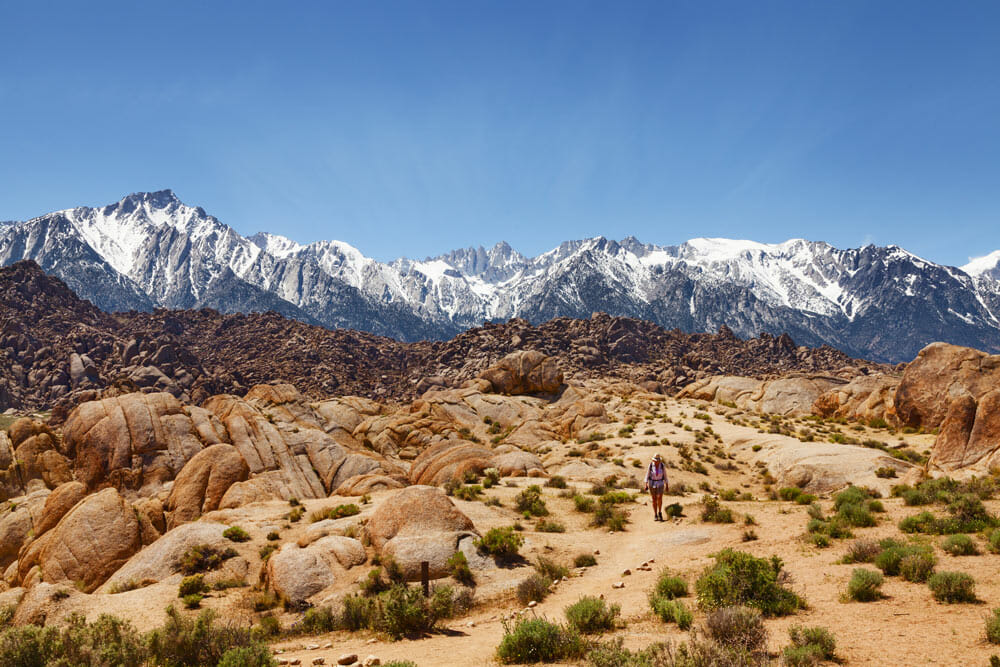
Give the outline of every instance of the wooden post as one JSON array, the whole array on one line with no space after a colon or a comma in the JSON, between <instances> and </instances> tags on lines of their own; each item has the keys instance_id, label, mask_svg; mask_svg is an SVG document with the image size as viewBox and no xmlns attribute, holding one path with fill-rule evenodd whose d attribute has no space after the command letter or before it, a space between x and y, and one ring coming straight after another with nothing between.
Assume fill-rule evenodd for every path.
<instances>
[{"instance_id":1,"label":"wooden post","mask_svg":"<svg viewBox=\"0 0 1000 667\"><path fill-rule=\"evenodd\" d=\"M429 561L421 561L421 581L425 597L430 597L429 580Z\"/></svg>"}]
</instances>

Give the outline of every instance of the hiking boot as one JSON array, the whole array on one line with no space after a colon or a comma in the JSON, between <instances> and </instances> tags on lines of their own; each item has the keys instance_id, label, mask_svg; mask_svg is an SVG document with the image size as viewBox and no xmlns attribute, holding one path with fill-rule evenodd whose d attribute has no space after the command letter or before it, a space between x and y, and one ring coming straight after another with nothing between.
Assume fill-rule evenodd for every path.
<instances>
[{"instance_id":1,"label":"hiking boot","mask_svg":"<svg viewBox=\"0 0 1000 667\"><path fill-rule=\"evenodd\" d=\"M663 513L657 513L657 517L660 522L664 521L662 514Z\"/></svg>"}]
</instances>

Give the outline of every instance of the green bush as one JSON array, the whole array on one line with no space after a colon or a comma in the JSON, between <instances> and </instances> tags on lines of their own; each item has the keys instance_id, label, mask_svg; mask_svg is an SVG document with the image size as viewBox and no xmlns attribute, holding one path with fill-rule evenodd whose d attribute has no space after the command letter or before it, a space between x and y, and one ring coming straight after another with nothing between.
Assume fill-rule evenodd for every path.
<instances>
[{"instance_id":1,"label":"green bush","mask_svg":"<svg viewBox=\"0 0 1000 667\"><path fill-rule=\"evenodd\" d=\"M587 553L577 555L574 559L574 567L580 568L596 566L597 562L596 558L594 555Z\"/></svg>"},{"instance_id":2,"label":"green bush","mask_svg":"<svg viewBox=\"0 0 1000 667\"><path fill-rule=\"evenodd\" d=\"M782 567L781 560L774 555L771 559L757 558L748 553L727 549L714 554L715 564L707 568L695 585L699 603L704 609L715 609L733 606L748 606L758 609L764 616L777 616L788 615L805 606L804 600L778 582Z\"/></svg>"},{"instance_id":3,"label":"green bush","mask_svg":"<svg viewBox=\"0 0 1000 667\"><path fill-rule=\"evenodd\" d=\"M470 485L461 485L454 490L453 495L457 498L467 501L474 501L482 494L483 488L481 485L475 484Z\"/></svg>"},{"instance_id":4,"label":"green bush","mask_svg":"<svg viewBox=\"0 0 1000 667\"><path fill-rule=\"evenodd\" d=\"M593 498L577 494L573 496L574 503L576 511L587 513L593 512L596 504Z\"/></svg>"},{"instance_id":5,"label":"green bush","mask_svg":"<svg viewBox=\"0 0 1000 667\"><path fill-rule=\"evenodd\" d=\"M468 561L464 553L458 551L448 559L446 564L450 574L455 580L467 586L475 586L475 578L469 566Z\"/></svg>"},{"instance_id":6,"label":"green bush","mask_svg":"<svg viewBox=\"0 0 1000 667\"><path fill-rule=\"evenodd\" d=\"M975 582L972 576L962 572L939 572L931 576L928 580L928 584L933 596L936 600L948 603L976 602L975 587Z\"/></svg>"},{"instance_id":7,"label":"green bush","mask_svg":"<svg viewBox=\"0 0 1000 667\"><path fill-rule=\"evenodd\" d=\"M819 661L825 660L833 662L836 658L836 640L834 636L826 627L812 627L792 626L789 630L791 645L785 649L785 654L788 654L789 649L808 649L801 652L803 656L810 653L819 657ZM794 664L816 664L800 662Z\"/></svg>"},{"instance_id":8,"label":"green bush","mask_svg":"<svg viewBox=\"0 0 1000 667\"><path fill-rule=\"evenodd\" d=\"M620 614L620 605L607 605L603 599L589 596L585 596L565 609L564 613L570 626L581 633L591 634L615 629L616 620Z\"/></svg>"},{"instance_id":9,"label":"green bush","mask_svg":"<svg viewBox=\"0 0 1000 667\"><path fill-rule=\"evenodd\" d=\"M395 584L389 590L382 593L376 598L373 614L373 629L384 632L394 639L410 636L418 636L430 631L439 620L440 600L432 606L433 598L429 599L425 597L420 587L415 586L411 587L404 584Z\"/></svg>"},{"instance_id":10,"label":"green bush","mask_svg":"<svg viewBox=\"0 0 1000 667\"><path fill-rule=\"evenodd\" d=\"M218 569L224 561L237 555L236 551L230 548L221 551L209 545L197 545L189 548L181 557L179 564L180 571L187 575Z\"/></svg>"},{"instance_id":11,"label":"green bush","mask_svg":"<svg viewBox=\"0 0 1000 667\"><path fill-rule=\"evenodd\" d=\"M10 625L16 611L16 605L6 605L0 608L0 630Z\"/></svg>"},{"instance_id":12,"label":"green bush","mask_svg":"<svg viewBox=\"0 0 1000 667\"><path fill-rule=\"evenodd\" d=\"M539 532L554 533L564 533L566 529L564 525L557 521L549 519L540 519L536 525L536 530Z\"/></svg>"},{"instance_id":13,"label":"green bush","mask_svg":"<svg viewBox=\"0 0 1000 667\"><path fill-rule=\"evenodd\" d=\"M271 655L270 649L265 644L255 644L247 647L237 648L228 650L222 657L218 664L218 667L271 667L278 664Z\"/></svg>"},{"instance_id":14,"label":"green bush","mask_svg":"<svg viewBox=\"0 0 1000 667\"><path fill-rule=\"evenodd\" d=\"M905 533L919 533L932 534L938 532L938 518L931 512L926 511L904 518L899 524L899 529Z\"/></svg>"},{"instance_id":15,"label":"green bush","mask_svg":"<svg viewBox=\"0 0 1000 667\"><path fill-rule=\"evenodd\" d=\"M979 555L979 550L976 544L968 535L962 534L955 534L947 537L942 543L941 547L947 553L953 556L962 556Z\"/></svg>"},{"instance_id":16,"label":"green bush","mask_svg":"<svg viewBox=\"0 0 1000 667\"><path fill-rule=\"evenodd\" d=\"M540 574L552 580L562 579L568 576L569 572L568 568L544 556L539 556L534 565L535 570Z\"/></svg>"},{"instance_id":17,"label":"green bush","mask_svg":"<svg viewBox=\"0 0 1000 667\"><path fill-rule=\"evenodd\" d=\"M92 623L87 623L82 615L73 614L62 628L50 626L43 628L33 625L8 628L0 633L0 665L15 667L82 667L112 665L123 667L139 667L146 664L147 652L142 638L128 622L108 615L102 615Z\"/></svg>"},{"instance_id":18,"label":"green bush","mask_svg":"<svg viewBox=\"0 0 1000 667\"><path fill-rule=\"evenodd\" d=\"M1000 553L1000 527L990 532L988 536L988 540L989 548L992 553Z\"/></svg>"},{"instance_id":19,"label":"green bush","mask_svg":"<svg viewBox=\"0 0 1000 667\"><path fill-rule=\"evenodd\" d=\"M987 511L979 496L973 493L967 493L953 496L947 507L949 517L938 517L929 512L925 511L913 516L907 517L900 522L899 527L903 532L912 533L917 532L929 534L952 534L977 532L998 526L997 519Z\"/></svg>"},{"instance_id":20,"label":"green bush","mask_svg":"<svg viewBox=\"0 0 1000 667\"><path fill-rule=\"evenodd\" d=\"M314 512L310 516L310 521L314 523L322 520L331 519L338 519L359 514L361 509L355 504L342 504L335 507L324 509Z\"/></svg>"},{"instance_id":21,"label":"green bush","mask_svg":"<svg viewBox=\"0 0 1000 667\"><path fill-rule=\"evenodd\" d=\"M541 618L521 619L513 628L505 622L504 626L505 634L497 648L496 653L499 662L507 664L513 663L524 664L563 661L581 657L585 651L585 644L575 630L558 625Z\"/></svg>"},{"instance_id":22,"label":"green bush","mask_svg":"<svg viewBox=\"0 0 1000 667\"><path fill-rule=\"evenodd\" d=\"M651 595L670 600L677 598L689 596L687 583L683 578L671 575L666 568L659 575Z\"/></svg>"},{"instance_id":23,"label":"green bush","mask_svg":"<svg viewBox=\"0 0 1000 667\"><path fill-rule=\"evenodd\" d=\"M545 486L549 488L564 489L568 487L566 480L563 476L554 475L546 481Z\"/></svg>"},{"instance_id":24,"label":"green bush","mask_svg":"<svg viewBox=\"0 0 1000 667\"><path fill-rule=\"evenodd\" d=\"M803 492L799 487L784 487L778 490L778 495L781 500L788 501L796 501Z\"/></svg>"},{"instance_id":25,"label":"green bush","mask_svg":"<svg viewBox=\"0 0 1000 667\"><path fill-rule=\"evenodd\" d=\"M338 629L339 625L339 620L336 614L332 608L328 606L312 607L307 610L298 624L296 629L305 634L315 635L322 634Z\"/></svg>"},{"instance_id":26,"label":"green bush","mask_svg":"<svg viewBox=\"0 0 1000 667\"><path fill-rule=\"evenodd\" d=\"M250 541L250 536L241 526L232 526L223 531L223 536L231 541L240 543Z\"/></svg>"},{"instance_id":27,"label":"green bush","mask_svg":"<svg viewBox=\"0 0 1000 667\"><path fill-rule=\"evenodd\" d=\"M823 651L820 646L813 644L800 645L802 646L792 645L785 647L782 653L782 664L788 667L811 667L818 665L824 661Z\"/></svg>"},{"instance_id":28,"label":"green bush","mask_svg":"<svg viewBox=\"0 0 1000 667\"><path fill-rule=\"evenodd\" d=\"M594 513L594 517L592 523L596 526L604 526L613 531L624 531L628 522L627 515L612 504L599 503Z\"/></svg>"},{"instance_id":29,"label":"green bush","mask_svg":"<svg viewBox=\"0 0 1000 667\"><path fill-rule=\"evenodd\" d=\"M679 600L670 599L663 597L658 597L650 595L650 605L654 612L666 623L676 623L681 630L685 630L689 629L693 621L693 613Z\"/></svg>"},{"instance_id":30,"label":"green bush","mask_svg":"<svg viewBox=\"0 0 1000 667\"><path fill-rule=\"evenodd\" d=\"M724 508L719 501L715 498L706 494L702 500L703 507L701 515L702 522L721 523L734 523L734 518L732 509Z\"/></svg>"},{"instance_id":31,"label":"green bush","mask_svg":"<svg viewBox=\"0 0 1000 667\"><path fill-rule=\"evenodd\" d=\"M936 558L929 550L912 553L905 556L900 563L899 568L899 572L904 580L915 583L921 583L926 582L933 573L936 563Z\"/></svg>"},{"instance_id":32,"label":"green bush","mask_svg":"<svg viewBox=\"0 0 1000 667\"><path fill-rule=\"evenodd\" d=\"M994 608L991 612L985 623L985 629L987 640L991 643L996 644L1000 644L1000 608Z\"/></svg>"},{"instance_id":33,"label":"green bush","mask_svg":"<svg viewBox=\"0 0 1000 667\"><path fill-rule=\"evenodd\" d=\"M182 598L189 595L203 593L209 590L204 581L204 576L200 574L189 576L184 578L179 586L178 597Z\"/></svg>"},{"instance_id":34,"label":"green bush","mask_svg":"<svg viewBox=\"0 0 1000 667\"><path fill-rule=\"evenodd\" d=\"M932 566L936 563L936 559L930 546L921 544L903 544L891 539L882 541L882 550L873 561L874 565L887 576L897 576L901 574L902 561L912 555L924 555L925 558L929 558Z\"/></svg>"},{"instance_id":35,"label":"green bush","mask_svg":"<svg viewBox=\"0 0 1000 667\"><path fill-rule=\"evenodd\" d=\"M204 665L217 665L225 653L234 648L251 647L257 643L249 629L230 625L219 625L215 624L216 614L211 610L202 611L196 618L189 618L179 613L172 607L168 607L166 624L148 635L148 645L149 653L155 664L177 667L200 667Z\"/></svg>"},{"instance_id":36,"label":"green bush","mask_svg":"<svg viewBox=\"0 0 1000 667\"><path fill-rule=\"evenodd\" d=\"M552 580L541 574L533 573L519 583L516 589L516 595L518 600L522 605L526 605L531 602L540 602L546 598L549 594Z\"/></svg>"},{"instance_id":37,"label":"green bush","mask_svg":"<svg viewBox=\"0 0 1000 667\"><path fill-rule=\"evenodd\" d=\"M850 599L861 602L875 601L881 598L880 588L884 581L883 575L880 572L863 568L858 568L853 571L852 576L848 584L847 597Z\"/></svg>"},{"instance_id":38,"label":"green bush","mask_svg":"<svg viewBox=\"0 0 1000 667\"><path fill-rule=\"evenodd\" d=\"M768 634L760 610L742 606L728 606L714 610L705 617L705 631L708 637L720 645L748 657L765 658Z\"/></svg>"},{"instance_id":39,"label":"green bush","mask_svg":"<svg viewBox=\"0 0 1000 667\"><path fill-rule=\"evenodd\" d=\"M488 531L474 543L480 552L503 560L512 559L517 556L520 548L523 544L524 537L517 533L513 527L495 527Z\"/></svg>"},{"instance_id":40,"label":"green bush","mask_svg":"<svg viewBox=\"0 0 1000 667\"><path fill-rule=\"evenodd\" d=\"M540 486L536 485L530 485L518 494L515 498L515 506L518 511L527 515L538 516L547 516L549 512L542 497L542 490Z\"/></svg>"},{"instance_id":41,"label":"green bush","mask_svg":"<svg viewBox=\"0 0 1000 667\"><path fill-rule=\"evenodd\" d=\"M626 491L616 490L611 490L604 493L598 498L598 502L604 504L621 504L633 502L633 496Z\"/></svg>"},{"instance_id":42,"label":"green bush","mask_svg":"<svg viewBox=\"0 0 1000 667\"><path fill-rule=\"evenodd\" d=\"M259 637L276 637L280 635L282 631L282 627L279 618L271 614L266 614L260 618L255 630Z\"/></svg>"},{"instance_id":43,"label":"green bush","mask_svg":"<svg viewBox=\"0 0 1000 667\"><path fill-rule=\"evenodd\" d=\"M375 605L373 599L361 596L349 595L342 598L342 611L339 621L341 626L346 630L355 631L368 627L372 624L372 620L375 610Z\"/></svg>"},{"instance_id":44,"label":"green bush","mask_svg":"<svg viewBox=\"0 0 1000 667\"><path fill-rule=\"evenodd\" d=\"M200 604L204 597L204 596L198 593L187 594L181 597L182 601L186 609L195 609L200 608Z\"/></svg>"}]
</instances>

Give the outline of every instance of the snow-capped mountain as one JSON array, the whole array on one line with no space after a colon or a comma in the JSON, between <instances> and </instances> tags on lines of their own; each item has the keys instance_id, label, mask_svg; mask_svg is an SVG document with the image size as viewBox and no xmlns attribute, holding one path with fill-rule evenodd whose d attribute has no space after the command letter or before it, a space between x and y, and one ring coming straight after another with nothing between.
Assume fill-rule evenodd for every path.
<instances>
[{"instance_id":1,"label":"snow-capped mountain","mask_svg":"<svg viewBox=\"0 0 1000 667\"><path fill-rule=\"evenodd\" d=\"M714 331L724 323L740 336L787 332L802 345L827 343L853 354L891 361L909 360L928 341L943 340L1000 352L1000 251L959 268L936 265L895 246L839 249L824 243L797 239L778 244L700 238L675 246L646 245L631 237L618 242L601 237L567 242L534 258L525 257L503 242L489 249L471 247L421 261L403 258L387 263L375 261L343 241L323 241L306 245L265 232L245 238L198 207L186 206L170 191L135 194L103 208L74 208L22 222L0 224L0 265L30 258L105 310L210 307L226 312L274 310L291 317L332 327L352 327L402 339L445 338L486 321L520 317L536 322L559 316L588 317L594 310L637 317L689 331Z\"/></svg>"}]
</instances>

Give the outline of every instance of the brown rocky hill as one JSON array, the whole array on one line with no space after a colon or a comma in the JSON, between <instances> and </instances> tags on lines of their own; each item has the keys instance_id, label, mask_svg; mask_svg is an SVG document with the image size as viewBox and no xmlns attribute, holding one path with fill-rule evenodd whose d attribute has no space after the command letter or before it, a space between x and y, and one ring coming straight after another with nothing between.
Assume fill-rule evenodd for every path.
<instances>
[{"instance_id":1,"label":"brown rocky hill","mask_svg":"<svg viewBox=\"0 0 1000 667\"><path fill-rule=\"evenodd\" d=\"M516 349L537 350L557 358L568 380L600 376L641 382L648 390L669 392L695 379L717 374L769 378L793 373L834 374L847 378L886 368L853 358L832 348L800 348L786 335L740 340L724 325L717 334L687 334L635 319L596 314L588 319L558 318L534 327L523 319L471 329L448 341L406 343L354 330L330 330L267 313L224 315L212 310L105 313L75 295L62 281L44 274L34 262L20 262L0 270L0 408L35 409L56 406L57 420L80 401L132 391L164 391L193 404L220 393L243 395L253 385L280 380L291 382L308 396L355 395L384 400L409 400L432 386L457 386Z\"/></svg>"}]
</instances>

